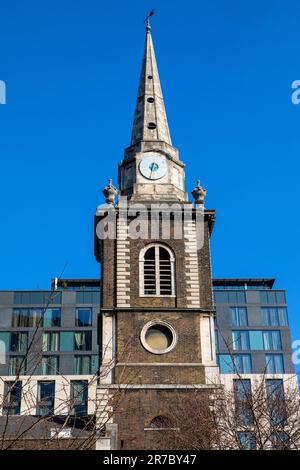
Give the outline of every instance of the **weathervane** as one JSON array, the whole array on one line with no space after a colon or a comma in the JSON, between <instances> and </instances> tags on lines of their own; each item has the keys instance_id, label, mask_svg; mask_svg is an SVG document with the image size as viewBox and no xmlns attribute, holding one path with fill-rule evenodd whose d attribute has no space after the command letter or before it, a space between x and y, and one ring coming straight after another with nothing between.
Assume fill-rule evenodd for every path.
<instances>
[{"instance_id":1,"label":"weathervane","mask_svg":"<svg viewBox=\"0 0 300 470\"><path fill-rule=\"evenodd\" d=\"M150 31L151 28L150 23L150 17L154 15L154 10L152 9L147 16L144 21L145 24L146 22L146 30L149 31Z\"/></svg>"}]
</instances>

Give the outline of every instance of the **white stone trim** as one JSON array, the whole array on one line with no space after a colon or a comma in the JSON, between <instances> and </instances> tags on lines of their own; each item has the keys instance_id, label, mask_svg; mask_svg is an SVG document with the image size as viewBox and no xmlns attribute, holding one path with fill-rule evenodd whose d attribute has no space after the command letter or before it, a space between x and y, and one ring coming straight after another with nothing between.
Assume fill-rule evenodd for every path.
<instances>
[{"instance_id":1,"label":"white stone trim","mask_svg":"<svg viewBox=\"0 0 300 470\"><path fill-rule=\"evenodd\" d=\"M121 218L117 218L117 229L116 252L116 307L130 307L130 242L128 239L128 229L127 222Z\"/></svg>"},{"instance_id":2,"label":"white stone trim","mask_svg":"<svg viewBox=\"0 0 300 470\"><path fill-rule=\"evenodd\" d=\"M195 221L185 221L183 226L184 234L185 262L185 271L187 299L187 307L200 307L200 288L199 283L198 260L198 256L196 238L196 225Z\"/></svg>"}]
</instances>

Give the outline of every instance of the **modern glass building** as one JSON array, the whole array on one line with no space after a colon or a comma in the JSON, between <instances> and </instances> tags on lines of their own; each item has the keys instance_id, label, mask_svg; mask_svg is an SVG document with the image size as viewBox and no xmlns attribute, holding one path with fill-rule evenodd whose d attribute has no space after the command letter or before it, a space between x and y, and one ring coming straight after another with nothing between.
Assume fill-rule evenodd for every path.
<instances>
[{"instance_id":1,"label":"modern glass building","mask_svg":"<svg viewBox=\"0 0 300 470\"><path fill-rule=\"evenodd\" d=\"M16 415L26 413L33 415L54 414L67 414L83 416L94 413L95 386L99 364L99 350L97 342L97 318L99 313L100 291L99 280L62 280L52 282L52 291L0 291L0 342L2 354L0 364L0 396L4 398L0 413Z\"/></svg>"},{"instance_id":2,"label":"modern glass building","mask_svg":"<svg viewBox=\"0 0 300 470\"><path fill-rule=\"evenodd\" d=\"M100 280L87 279L66 280L52 281L52 291L0 291L0 341L1 349L4 353L0 365L0 395L7 398L1 402L0 413L15 415L26 413L32 415L41 415L45 414L85 416L94 413L95 406L97 375L99 375L99 352L97 326L100 309ZM213 279L213 288L216 313L215 320L215 338L217 358L221 380L229 387L233 387L237 373L250 379L264 373L267 378L281 380L289 377L294 378L294 367L291 360L291 341L285 291L273 288L275 279Z\"/></svg>"},{"instance_id":3,"label":"modern glass building","mask_svg":"<svg viewBox=\"0 0 300 470\"><path fill-rule=\"evenodd\" d=\"M233 374L236 370L243 374L294 374L294 369L291 359L291 342L285 290L273 289L275 279L214 279L213 284L216 313L215 334L218 363L221 374Z\"/></svg>"}]
</instances>

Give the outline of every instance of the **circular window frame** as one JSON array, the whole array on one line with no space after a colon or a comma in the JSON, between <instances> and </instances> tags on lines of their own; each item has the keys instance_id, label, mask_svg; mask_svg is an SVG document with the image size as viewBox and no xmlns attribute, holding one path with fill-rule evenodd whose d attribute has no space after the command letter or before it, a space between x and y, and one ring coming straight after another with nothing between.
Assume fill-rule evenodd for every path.
<instances>
[{"instance_id":1,"label":"circular window frame","mask_svg":"<svg viewBox=\"0 0 300 470\"><path fill-rule=\"evenodd\" d=\"M152 353L153 354L160 355L165 354L171 351L175 348L176 345L178 340L178 336L173 326L169 323L165 321L157 320L152 320L143 326L140 336L140 339L143 346L147 351ZM172 342L167 348L163 349L155 349L148 345L146 338L147 331L152 327L157 325L161 325L167 328L171 331L172 337Z\"/></svg>"}]
</instances>

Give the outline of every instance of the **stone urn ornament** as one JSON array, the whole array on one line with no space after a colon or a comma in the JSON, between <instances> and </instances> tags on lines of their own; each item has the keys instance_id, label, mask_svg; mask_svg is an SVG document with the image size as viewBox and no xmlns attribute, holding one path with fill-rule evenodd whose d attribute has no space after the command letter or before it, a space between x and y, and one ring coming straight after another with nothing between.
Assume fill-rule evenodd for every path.
<instances>
[{"instance_id":1,"label":"stone urn ornament","mask_svg":"<svg viewBox=\"0 0 300 470\"><path fill-rule=\"evenodd\" d=\"M204 204L204 200L206 196L206 191L205 189L201 187L200 180L197 180L197 184L196 188L192 191L192 195L195 201L195 204L198 205L202 205Z\"/></svg>"},{"instance_id":2,"label":"stone urn ornament","mask_svg":"<svg viewBox=\"0 0 300 470\"><path fill-rule=\"evenodd\" d=\"M115 199L118 193L118 190L114 187L112 183L112 179L109 179L108 184L102 191L105 198L105 202L110 205L114 205Z\"/></svg>"}]
</instances>

